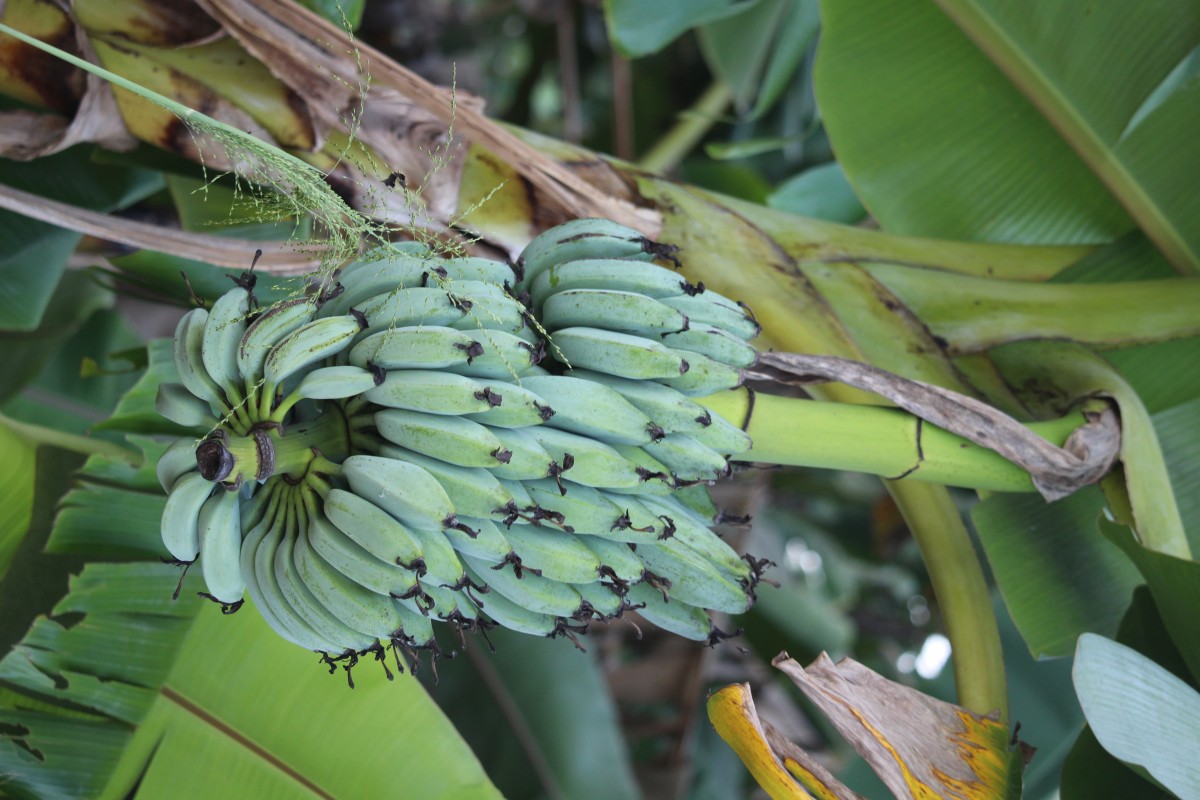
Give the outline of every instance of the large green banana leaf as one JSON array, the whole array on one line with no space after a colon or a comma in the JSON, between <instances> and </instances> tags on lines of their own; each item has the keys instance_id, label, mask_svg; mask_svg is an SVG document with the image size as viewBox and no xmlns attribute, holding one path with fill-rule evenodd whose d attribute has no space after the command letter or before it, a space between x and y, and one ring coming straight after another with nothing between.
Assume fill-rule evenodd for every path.
<instances>
[{"instance_id":1,"label":"large green banana leaf","mask_svg":"<svg viewBox=\"0 0 1200 800\"><path fill-rule=\"evenodd\" d=\"M1105 242L1137 223L1179 270L1193 273L1200 259L1200 216L1195 193L1184 189L1200 179L1200 159L1187 141L1200 116L1193 50L1200 42L1200 8L1187 0L1154 3L1084 3L1073 0L917 0L900 4L870 0L825 0L822 4L824 30L816 76L818 98L837 157L865 204L888 230L931 236L1029 242Z\"/></svg>"}]
</instances>

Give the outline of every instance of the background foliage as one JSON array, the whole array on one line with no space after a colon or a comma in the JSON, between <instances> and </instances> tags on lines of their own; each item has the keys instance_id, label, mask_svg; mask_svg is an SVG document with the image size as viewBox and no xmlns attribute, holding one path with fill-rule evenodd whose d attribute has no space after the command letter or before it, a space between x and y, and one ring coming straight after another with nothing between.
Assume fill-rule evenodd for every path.
<instances>
[{"instance_id":1,"label":"background foliage","mask_svg":"<svg viewBox=\"0 0 1200 800\"><path fill-rule=\"evenodd\" d=\"M162 498L149 465L172 429L153 413L154 386L173 369L152 337L169 333L187 298L176 277L181 266L201 294L224 286L223 270L172 257L135 253L0 210L0 329L8 356L1 371L0 633L0 792L33 797L210 795L227 786L262 797L390 795L399 780L414 797L751 797L751 778L703 717L706 691L737 680L753 684L760 712L869 798L887 795L866 766L766 663L783 648L804 663L820 652L853 657L884 675L953 701L939 610L920 553L895 504L873 477L802 470L746 471L720 490L723 506L755 517L753 529L729 528L740 547L777 562L778 589L764 588L737 644L701 651L654 631L621 624L589 635L586 655L561 642L495 636L496 654L472 641L461 657L389 684L380 671L356 670L354 691L243 615L226 620L194 600L189 576L178 604L167 603L178 574L155 562ZM702 188L785 212L924 237L1096 248L1053 282L1133 281L1196 272L1195 125L1200 14L1185 0L1131 8L1109 3L1084 22L1077 2L1034 3L729 0L594 3L374 1L305 4L357 26L357 36L432 79L484 97L491 117L661 171ZM1111 721L1142 699L1128 687L1142 683L1195 694L1200 636L1192 618L1200 587L1195 563L1141 549L1100 488L1049 506L1030 495L954 496L972 520L995 583L1012 709L1024 739L1040 749L1025 776L1026 797L1084 797L1122 785L1125 796L1186 795L1188 776L1164 778L1149 762L1176 759L1170 752L1133 752L1136 736L1114 742ZM200 167L144 146L120 156L84 145L27 163L0 159L0 183L86 208L250 238L279 236L279 228L224 212L225 187L199 195ZM1148 490L1174 496L1191 549L1200 548L1200 399L1196 339L1181 339L1108 354L1141 401L1173 483ZM1048 353L1005 339L991 356L1003 366ZM1086 728L1077 690L1086 703L1123 698L1093 732Z\"/></svg>"}]
</instances>

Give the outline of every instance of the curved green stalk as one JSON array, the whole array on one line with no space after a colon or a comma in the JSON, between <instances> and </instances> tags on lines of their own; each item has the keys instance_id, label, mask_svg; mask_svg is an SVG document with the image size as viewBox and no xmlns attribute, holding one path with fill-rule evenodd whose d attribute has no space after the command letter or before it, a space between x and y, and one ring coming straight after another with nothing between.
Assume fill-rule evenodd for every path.
<instances>
[{"instance_id":1,"label":"curved green stalk","mask_svg":"<svg viewBox=\"0 0 1200 800\"><path fill-rule=\"evenodd\" d=\"M976 552L959 510L944 487L927 484L887 481L886 485L913 534L922 554L952 648L954 670L959 704L979 714L998 713L1001 722L1007 721L1008 714L1006 682L1002 648L990 591Z\"/></svg>"},{"instance_id":2,"label":"curved green stalk","mask_svg":"<svg viewBox=\"0 0 1200 800\"><path fill-rule=\"evenodd\" d=\"M4 426L34 446L49 446L86 455L102 455L118 459L131 464L139 464L143 457L140 452L105 440L92 438L17 420L0 413L0 425Z\"/></svg>"},{"instance_id":3,"label":"curved green stalk","mask_svg":"<svg viewBox=\"0 0 1200 800\"><path fill-rule=\"evenodd\" d=\"M682 113L677 123L639 160L638 167L651 172L665 173L678 164L696 145L716 122L718 117L733 99L733 92L727 84L718 80L711 85L692 107Z\"/></svg>"},{"instance_id":4,"label":"curved green stalk","mask_svg":"<svg viewBox=\"0 0 1200 800\"><path fill-rule=\"evenodd\" d=\"M897 481L901 479L988 491L1027 492L1036 491L1027 472L995 453L892 407L832 403L756 393L741 388L699 399L705 406L748 431L755 444L749 452L733 456L738 461L866 472ZM1031 424L1027 427L1060 447L1083 420L1074 414L1055 420Z\"/></svg>"},{"instance_id":5,"label":"curved green stalk","mask_svg":"<svg viewBox=\"0 0 1200 800\"><path fill-rule=\"evenodd\" d=\"M1007 342L1034 339L1064 339L1090 345L1120 347L1200 334L1200 279L1175 279L1096 284L1037 284L981 278L892 265L867 265L865 269L885 284L934 335L946 340L951 356L979 352Z\"/></svg>"},{"instance_id":6,"label":"curved green stalk","mask_svg":"<svg viewBox=\"0 0 1200 800\"><path fill-rule=\"evenodd\" d=\"M999 635L986 579L961 515L943 484L1001 491L1035 491L1028 474L990 450L983 449L895 408L832 403L760 394L741 389L701 398L702 404L748 431L756 443L752 451L736 456L736 460L869 472L894 479L884 481L921 549L954 653L954 665L960 705L982 715L998 711L1002 720L1007 716L1006 682ZM1029 426L1050 441L1060 445L1081 422L1075 415Z\"/></svg>"}]
</instances>

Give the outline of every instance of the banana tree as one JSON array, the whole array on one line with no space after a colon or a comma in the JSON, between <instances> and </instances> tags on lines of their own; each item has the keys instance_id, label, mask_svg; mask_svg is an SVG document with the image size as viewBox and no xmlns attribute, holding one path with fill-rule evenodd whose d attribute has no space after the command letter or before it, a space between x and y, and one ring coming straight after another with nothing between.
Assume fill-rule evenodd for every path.
<instances>
[{"instance_id":1,"label":"banana tree","mask_svg":"<svg viewBox=\"0 0 1200 800\"><path fill-rule=\"evenodd\" d=\"M1199 166L1180 139L1194 107L1189 52L1200 39L1188 8L1104 12L1083 24L1072 2L1055 6L1062 19L1035 28L1017 10L951 2L907 8L907 29L870 1L824 3L816 86L839 163L883 232L801 218L675 183L659 174L490 122L470 98L431 86L328 22L289 3L206 0L185 20L144 22L153 5L128 4L124 22L100 5L75 3L72 18L34 4L8 3L5 24L41 42L71 42L89 69L70 120L20 110L5 112L28 133L9 156L40 156L81 140L128 148L134 137L241 176L249 199L234 211L247 222L280 212L315 223L318 239L299 251L264 247L264 298L293 291L285 276L340 266L365 239L383 239L396 224L430 246L515 258L548 223L576 217L612 218L677 249L687 281L747 302L763 327L763 347L800 355L768 354L742 377L760 383L705 399L708 407L745 428L755 442L745 461L860 470L882 476L921 548L952 645L959 704L999 722L992 746L1010 766L1020 755L1004 751L1008 704L1000 641L983 567L946 483L987 493L971 515L992 572L1028 648L1037 656L1069 656L1081 634L1092 630L1136 645L1122 622L1133 587L1144 582L1153 596L1164 640L1139 648L1161 662L1163 646L1177 648L1193 685L1200 653L1189 612L1198 584L1191 557L1196 525L1186 456L1194 450L1196 388L1185 368L1196 355L1191 198L1178 189ZM36 795L148 791L181 769L202 770L193 748L215 748L245 767L220 776L240 786L270 777L334 796L369 791L401 775L426 775L429 794L495 793L476 766L448 775L418 768L432 758L476 764L414 683L391 695L381 674L368 691L407 720L438 731L395 772L324 764L313 754L328 719L336 735L402 742L382 712L350 734L341 687L312 687L288 724L261 730L262 718L227 706L219 654L289 675L280 692L300 691L264 637L245 621L232 629L190 603L167 605L171 571L143 561L157 554L160 498L151 471L162 444L137 435L181 433L153 415L156 385L176 379L161 346L150 346L147 370L102 428L113 435L101 442L14 420L3 429L27 463L40 443L91 454L48 539L49 551L139 561L88 565L66 596L5 659L11 771L22 790ZM10 179L5 206L63 226L174 255L118 258L110 276L176 298L219 294L218 275L180 257L240 267L256 245L199 234L174 234L96 214L137 200L138 188L90 198L30 196ZM31 301L10 309L10 327L32 329L41 318L75 238L44 226L50 264L7 269ZM62 110L77 74L55 66L56 83L34 83L22 69L34 50L9 50L5 87L20 100ZM146 664L92 664L86 638L101 630L155 651ZM1110 719L1088 714L1103 747L1180 794L1153 755L1113 744ZM1122 30L1137 30L1150 45L1131 71L1097 58ZM1084 736L1067 763L1122 771ZM772 792L797 792L794 763L775 747L756 752L784 767ZM608 8L614 39L636 44L625 3ZM272 679L238 669L239 697L255 698ZM715 22L726 9L713 10L704 33L711 48L735 46ZM63 764L80 738L93 743L91 769ZM1119 468L1109 471L1102 441L1113 442L1114 410L1120 417ZM763 386L802 383L809 400L770 396ZM699 19L680 10L659 32L663 41ZM95 525L105 508L125 510L137 524ZM17 517L10 546L35 548ZM732 738L748 753L760 738L744 728ZM1086 710L1099 690L1094 679L1078 686ZM49 704L85 709L84 719L63 719ZM783 4L760 3L760 23L786 11ZM1080 663L1106 676L1103 649ZM1064 49L1057 38L1066 25L1081 32ZM185 289L174 276L184 262L194 285ZM612 717L599 692L592 713ZM1009 769L1001 791L1019 791ZM1074 431L1108 431L1090 441Z\"/></svg>"}]
</instances>

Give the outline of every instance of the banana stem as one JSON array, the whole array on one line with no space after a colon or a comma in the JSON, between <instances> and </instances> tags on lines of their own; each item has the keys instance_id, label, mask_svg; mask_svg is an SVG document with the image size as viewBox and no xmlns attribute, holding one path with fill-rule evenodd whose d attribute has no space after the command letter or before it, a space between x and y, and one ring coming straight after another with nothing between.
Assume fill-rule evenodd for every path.
<instances>
[{"instance_id":1,"label":"banana stem","mask_svg":"<svg viewBox=\"0 0 1200 800\"><path fill-rule=\"evenodd\" d=\"M1005 722L1008 716L1007 693L1002 649L990 591L977 555L960 513L945 488L928 484L886 481L887 486L920 548L951 644L959 705L981 715L998 712L1000 721Z\"/></svg>"},{"instance_id":2,"label":"banana stem","mask_svg":"<svg viewBox=\"0 0 1200 800\"><path fill-rule=\"evenodd\" d=\"M297 389L283 399L277 407L262 418L283 424L287 414L296 403L304 398ZM262 413L260 408L260 414Z\"/></svg>"},{"instance_id":3,"label":"banana stem","mask_svg":"<svg viewBox=\"0 0 1200 800\"><path fill-rule=\"evenodd\" d=\"M314 421L290 427L285 430L280 426L258 428L251 435L227 438L225 446L234 459L234 470L227 480L235 480L238 472L247 480L264 480L274 475L285 475L295 478L301 477L312 468L313 462L330 463L323 453L339 459L349 454L351 445L350 436L344 417L340 414L323 414Z\"/></svg>"},{"instance_id":4,"label":"banana stem","mask_svg":"<svg viewBox=\"0 0 1200 800\"><path fill-rule=\"evenodd\" d=\"M349 399L343 406L343 412L348 419L354 419L360 417L360 412L370 404L361 393Z\"/></svg>"},{"instance_id":5,"label":"banana stem","mask_svg":"<svg viewBox=\"0 0 1200 800\"><path fill-rule=\"evenodd\" d=\"M885 481L922 552L951 642L960 704L982 715L998 710L1003 720L1008 712L1002 652L988 585L960 513L942 484L997 491L1035 491L1028 473L992 451L973 444L898 409L824 402L757 394L741 389L701 398L700 403L748 431L756 445L748 452L734 456L738 460L866 472L893 478ZM1027 426L1054 443L1061 445L1081 421L1076 415Z\"/></svg>"},{"instance_id":6,"label":"banana stem","mask_svg":"<svg viewBox=\"0 0 1200 800\"><path fill-rule=\"evenodd\" d=\"M142 453L106 440L92 438L17 420L0 413L0 425L7 428L33 446L49 446L86 455L100 455L115 458L131 464L138 464L142 459Z\"/></svg>"},{"instance_id":7,"label":"banana stem","mask_svg":"<svg viewBox=\"0 0 1200 800\"><path fill-rule=\"evenodd\" d=\"M336 476L341 474L342 470L340 463L335 462L318 453L316 453L307 466L307 471L305 475L305 480L317 481L328 485L328 482L322 476Z\"/></svg>"},{"instance_id":8,"label":"banana stem","mask_svg":"<svg viewBox=\"0 0 1200 800\"><path fill-rule=\"evenodd\" d=\"M275 386L264 381L259 391L257 415L260 420L270 420L278 422L282 422L282 416L276 420L272 413L272 407L275 395Z\"/></svg>"},{"instance_id":9,"label":"banana stem","mask_svg":"<svg viewBox=\"0 0 1200 800\"><path fill-rule=\"evenodd\" d=\"M699 399L702 404L747 431L755 444L750 451L733 456L738 461L866 472L894 480L906 479L979 490L1014 492L1036 491L1028 472L1003 457L896 408L823 402L750 392L743 388ZM1026 427L1060 447L1082 421L1076 414L1059 419L1031 424Z\"/></svg>"},{"instance_id":10,"label":"banana stem","mask_svg":"<svg viewBox=\"0 0 1200 800\"><path fill-rule=\"evenodd\" d=\"M229 425L238 433L245 436L253 424L251 413L247 410L248 400L232 389L226 389L229 410L227 419Z\"/></svg>"}]
</instances>

